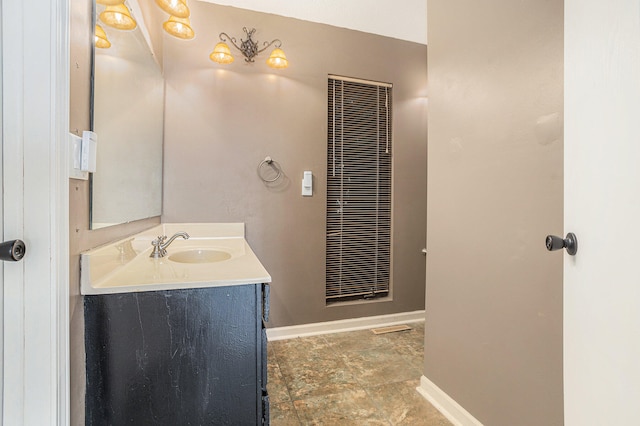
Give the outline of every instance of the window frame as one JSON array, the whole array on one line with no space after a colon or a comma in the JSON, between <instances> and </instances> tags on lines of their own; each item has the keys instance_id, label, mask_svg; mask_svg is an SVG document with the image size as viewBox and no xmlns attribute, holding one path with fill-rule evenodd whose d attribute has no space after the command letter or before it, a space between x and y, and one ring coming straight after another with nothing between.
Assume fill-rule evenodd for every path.
<instances>
[{"instance_id":1,"label":"window frame","mask_svg":"<svg viewBox=\"0 0 640 426\"><path fill-rule=\"evenodd\" d=\"M392 84L341 76L328 75L327 183L326 228L326 271L325 300L327 304L343 301L375 298L387 296L391 293L392 269L393 148L393 129ZM370 171L372 164L371 155L359 159L358 155L375 153L376 174ZM375 234L359 235L371 232L372 219L371 209L375 209ZM375 194L365 194L367 189L372 190L373 182L367 179L375 175ZM374 206L366 204L366 196L375 198ZM354 214L345 220L347 208L355 210ZM352 207L348 207L350 191L354 191ZM352 167L351 175L345 178L346 167ZM345 146L352 151L345 156ZM345 94L349 100L346 106L344 102ZM345 236L350 239L345 246Z\"/></svg>"}]
</instances>

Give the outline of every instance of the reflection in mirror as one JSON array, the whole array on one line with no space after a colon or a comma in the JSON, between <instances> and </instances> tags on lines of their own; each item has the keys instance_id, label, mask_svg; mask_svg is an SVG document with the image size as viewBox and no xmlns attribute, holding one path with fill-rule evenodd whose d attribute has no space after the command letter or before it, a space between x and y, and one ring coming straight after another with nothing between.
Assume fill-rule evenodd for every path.
<instances>
[{"instance_id":1,"label":"reflection in mirror","mask_svg":"<svg viewBox=\"0 0 640 426\"><path fill-rule=\"evenodd\" d=\"M142 18L133 14L138 24L134 30L120 30L107 26L97 17L96 22L103 28L111 45L109 48L94 48L93 106L93 130L98 134L97 170L92 176L91 205L91 229L99 228L160 215L162 190L162 155L164 100L164 82L161 70L143 33ZM97 16L104 10L104 6L96 5Z\"/></svg>"}]
</instances>

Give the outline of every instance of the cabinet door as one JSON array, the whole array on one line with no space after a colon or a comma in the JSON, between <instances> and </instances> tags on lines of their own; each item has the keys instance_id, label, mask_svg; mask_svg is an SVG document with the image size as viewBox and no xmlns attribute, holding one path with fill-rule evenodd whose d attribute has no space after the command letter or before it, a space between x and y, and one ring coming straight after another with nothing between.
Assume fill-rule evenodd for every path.
<instances>
[{"instance_id":1,"label":"cabinet door","mask_svg":"<svg viewBox=\"0 0 640 426\"><path fill-rule=\"evenodd\" d=\"M262 416L262 383L261 290L261 285L243 285L226 287L92 296L85 297L85 308L87 364L87 424L129 424L196 425L205 424L254 425Z\"/></svg>"}]
</instances>

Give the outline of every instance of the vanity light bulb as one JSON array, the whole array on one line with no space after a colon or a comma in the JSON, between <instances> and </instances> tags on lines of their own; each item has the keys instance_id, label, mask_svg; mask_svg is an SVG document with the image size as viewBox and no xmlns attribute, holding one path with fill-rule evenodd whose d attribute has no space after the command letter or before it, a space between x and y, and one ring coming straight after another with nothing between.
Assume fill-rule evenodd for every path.
<instances>
[{"instance_id":1,"label":"vanity light bulb","mask_svg":"<svg viewBox=\"0 0 640 426\"><path fill-rule=\"evenodd\" d=\"M226 64L233 63L234 59L227 44L223 42L218 42L213 51L210 55L210 59L215 62L222 64Z\"/></svg>"},{"instance_id":2,"label":"vanity light bulb","mask_svg":"<svg viewBox=\"0 0 640 426\"><path fill-rule=\"evenodd\" d=\"M270 56L266 61L267 65L272 68L279 69L283 69L288 67L288 61L285 54L283 50L279 48L275 48L272 52Z\"/></svg>"}]
</instances>

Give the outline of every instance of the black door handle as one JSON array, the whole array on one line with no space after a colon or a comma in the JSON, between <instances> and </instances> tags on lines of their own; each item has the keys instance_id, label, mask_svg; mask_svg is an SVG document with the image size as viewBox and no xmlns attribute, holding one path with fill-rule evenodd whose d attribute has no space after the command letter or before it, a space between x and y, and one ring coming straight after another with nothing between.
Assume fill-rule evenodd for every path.
<instances>
[{"instance_id":1,"label":"black door handle","mask_svg":"<svg viewBox=\"0 0 640 426\"><path fill-rule=\"evenodd\" d=\"M576 254L578 245L576 236L572 233L568 233L564 239L560 237L553 235L548 235L546 238L545 243L547 250L552 251L558 250L563 248L567 248L567 253L572 256Z\"/></svg>"},{"instance_id":2,"label":"black door handle","mask_svg":"<svg viewBox=\"0 0 640 426\"><path fill-rule=\"evenodd\" d=\"M13 240L0 243L0 260L5 261L17 261L21 260L24 256L26 252L26 246L24 242L20 240Z\"/></svg>"}]
</instances>

